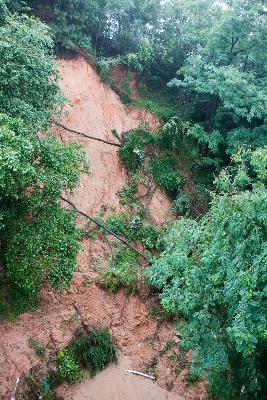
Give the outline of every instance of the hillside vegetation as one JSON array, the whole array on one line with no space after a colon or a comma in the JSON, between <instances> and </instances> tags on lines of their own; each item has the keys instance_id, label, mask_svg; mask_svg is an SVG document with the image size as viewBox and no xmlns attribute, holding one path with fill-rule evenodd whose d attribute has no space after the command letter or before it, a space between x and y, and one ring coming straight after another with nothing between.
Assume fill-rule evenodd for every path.
<instances>
[{"instance_id":1,"label":"hillside vegetation","mask_svg":"<svg viewBox=\"0 0 267 400\"><path fill-rule=\"evenodd\" d=\"M267 267L267 182L266 67L267 9L263 0L122 0L50 0L45 2L32 0L18 1L0 0L0 242L1 246L0 307L1 318L12 318L38 305L38 292L46 282L57 290L67 289L73 277L81 234L76 224L77 212L65 210L60 201L61 191L70 192L78 185L81 172L89 172L89 163L81 146L74 142L61 141L53 132L53 119L60 116L66 100L59 88L59 78L55 63L56 57L74 57L81 54L94 64L103 80L119 93L125 104L147 108L158 115L161 125L157 132L148 132L145 126L125 134L121 140L119 154L128 174L129 185L118 194L127 211L123 214L96 218L104 227L123 237L133 246L140 244L151 264L143 273L143 280L157 291L164 313L175 316L175 323L182 338L182 346L193 351L192 377L205 377L209 381L208 392L211 399L232 400L265 400L267 388L266 363L267 327L266 321ZM138 257L133 249L118 248L111 269L102 276L102 283L112 292L124 285L129 293L136 293L139 278ZM159 186L172 201L172 219L161 232L147 221L147 211L138 198L138 184L146 182ZM119 65L126 68L119 88L112 79L112 68ZM132 75L137 81L138 95L134 97L130 84Z\"/></svg>"}]
</instances>

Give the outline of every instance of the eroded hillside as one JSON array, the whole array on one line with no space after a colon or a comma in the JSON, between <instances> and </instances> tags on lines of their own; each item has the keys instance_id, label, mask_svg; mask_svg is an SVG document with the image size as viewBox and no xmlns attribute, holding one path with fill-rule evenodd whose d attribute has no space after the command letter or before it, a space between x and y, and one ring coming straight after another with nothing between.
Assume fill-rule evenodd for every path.
<instances>
[{"instance_id":1,"label":"eroded hillside","mask_svg":"<svg viewBox=\"0 0 267 400\"><path fill-rule=\"evenodd\" d=\"M153 370L160 386L182 396L186 399L203 399L204 382L189 386L182 381L188 370L175 371L175 361L180 353L180 349L166 348L167 343L177 344L178 340L171 323L149 318L150 303L146 293L142 293L138 296L126 296L122 290L114 295L103 290L94 281L97 276L96 266L106 262L107 243L98 240L94 242L84 238L78 261L77 271L73 282L69 291L57 294L48 287L42 290L40 307L34 312L23 314L17 321L0 324L1 337L0 392L0 399L10 399L17 379L29 371L33 365L41 363L27 343L32 337L46 347L48 352L68 343L79 323L80 318L91 326L108 327L115 338L118 349L131 360L132 367L141 370ZM133 108L127 110L114 92L103 84L94 69L83 59L59 61L59 68L62 78L61 86L70 103L66 108L67 115L63 119L64 126L105 139L115 141L110 129L115 129L120 134L135 128L146 122L152 130L157 127L158 122L156 117L144 110ZM95 141L88 140L60 129L58 133L63 140L76 140L83 144L91 164L91 175L82 175L80 186L71 197L78 208L92 215L97 215L103 205L107 205L119 211L121 207L116 192L127 183L127 175L117 155L117 148ZM152 218L158 224L162 223L167 216L170 204L166 197L157 189L152 197L143 200L149 207ZM68 399L75 398L76 388L64 391L64 398ZM78 309L79 319L73 318Z\"/></svg>"}]
</instances>

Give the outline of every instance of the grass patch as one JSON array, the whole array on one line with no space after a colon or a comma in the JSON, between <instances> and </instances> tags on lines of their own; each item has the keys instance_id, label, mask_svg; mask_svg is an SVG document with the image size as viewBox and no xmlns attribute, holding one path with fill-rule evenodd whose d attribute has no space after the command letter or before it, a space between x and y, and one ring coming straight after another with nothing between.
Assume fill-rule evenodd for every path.
<instances>
[{"instance_id":1,"label":"grass patch","mask_svg":"<svg viewBox=\"0 0 267 400\"><path fill-rule=\"evenodd\" d=\"M45 347L41 345L40 344L38 341L32 338L29 338L28 343L30 347L34 350L36 355L40 358L43 359L45 356Z\"/></svg>"},{"instance_id":2,"label":"grass patch","mask_svg":"<svg viewBox=\"0 0 267 400\"><path fill-rule=\"evenodd\" d=\"M115 293L120 287L124 287L127 294L137 293L138 275L139 270L138 261L138 255L130 249L125 248L121 248L116 255L113 263L109 266L108 270L102 273L100 279L101 285L102 283L109 292Z\"/></svg>"}]
</instances>

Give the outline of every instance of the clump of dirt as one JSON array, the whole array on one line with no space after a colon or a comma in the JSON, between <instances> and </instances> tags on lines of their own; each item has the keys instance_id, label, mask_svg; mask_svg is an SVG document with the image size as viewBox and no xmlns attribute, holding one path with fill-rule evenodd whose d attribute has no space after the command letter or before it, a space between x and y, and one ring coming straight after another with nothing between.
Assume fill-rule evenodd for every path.
<instances>
[{"instance_id":1,"label":"clump of dirt","mask_svg":"<svg viewBox=\"0 0 267 400\"><path fill-rule=\"evenodd\" d=\"M55 351L59 348L68 344L79 324L79 318L93 327L107 327L115 338L116 344L121 353L129 358L134 369L155 374L159 385L166 389L173 390L187 400L205 399L205 383L201 382L190 385L185 384L183 378L188 371L185 367L183 356L177 342L177 337L171 323L151 318L151 310L146 296L125 296L123 289L114 295L105 291L96 284L97 272L96 266L107 263L108 245L100 240L94 242L84 239L82 243L82 250L79 255L77 271L70 289L63 293L56 293L48 287L42 289L40 307L35 312L25 313L16 322L7 322L0 325L1 342L0 365L0 399L6 400L10 398L14 389L17 377L27 373L33 365L42 363L28 343L29 338L35 339L49 351ZM158 122L156 117L144 110L132 108L125 108L116 94L102 83L95 70L83 58L73 60L60 60L58 64L62 79L61 86L72 104L66 107L67 114L63 122L67 127L102 138L115 141L110 129L115 129L120 133L136 128L141 123L147 123L151 129L156 129ZM76 140L83 144L92 166L91 175L82 175L81 183L71 198L78 208L92 215L99 213L102 205L109 205L120 211L122 207L116 194L127 182L127 175L117 155L117 148L93 141L61 131L62 139L67 140ZM164 222L171 204L161 191L157 190L150 200L150 211L157 225ZM181 370L174 369L181 359ZM64 395L66 399L80 397L68 397L68 389Z\"/></svg>"}]
</instances>

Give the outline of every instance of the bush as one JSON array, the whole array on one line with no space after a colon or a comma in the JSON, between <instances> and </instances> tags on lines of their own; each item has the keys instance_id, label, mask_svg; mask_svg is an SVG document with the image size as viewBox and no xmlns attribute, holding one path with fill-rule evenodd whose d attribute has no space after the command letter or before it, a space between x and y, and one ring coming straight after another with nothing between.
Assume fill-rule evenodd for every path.
<instances>
[{"instance_id":1,"label":"bush","mask_svg":"<svg viewBox=\"0 0 267 400\"><path fill-rule=\"evenodd\" d=\"M119 151L119 155L123 163L127 169L131 172L136 172L142 165L144 161L145 157L145 148L150 145L156 147L158 139L158 134L153 133L140 129L136 129L138 130L133 130L126 133L123 141Z\"/></svg>"},{"instance_id":2,"label":"bush","mask_svg":"<svg viewBox=\"0 0 267 400\"><path fill-rule=\"evenodd\" d=\"M138 256L134 251L125 248L121 248L116 255L113 264L110 265L109 269L102 274L101 279L101 283L103 283L108 290L114 293L121 287L125 287L126 293L133 293L137 290L138 276L138 272L139 270L137 260Z\"/></svg>"},{"instance_id":3,"label":"bush","mask_svg":"<svg viewBox=\"0 0 267 400\"><path fill-rule=\"evenodd\" d=\"M178 151L184 146L184 142L188 142L188 137L187 132L189 127L188 123L183 121L177 117L173 117L168 120L162 128L158 137L158 145L161 149L166 150L174 150Z\"/></svg>"},{"instance_id":4,"label":"bush","mask_svg":"<svg viewBox=\"0 0 267 400\"><path fill-rule=\"evenodd\" d=\"M86 377L84 372L82 371L76 354L73 349L69 348L62 348L58 353L56 358L56 362L58 367L58 371L59 377L62 381L66 381L70 384L80 383Z\"/></svg>"},{"instance_id":5,"label":"bush","mask_svg":"<svg viewBox=\"0 0 267 400\"><path fill-rule=\"evenodd\" d=\"M177 171L176 162L175 158L173 156L166 154L162 154L164 155L159 155L149 161L149 170L153 177L153 178L158 185L163 188L170 197L173 198L176 196L178 189L183 187L184 183L184 178L179 175Z\"/></svg>"},{"instance_id":6,"label":"bush","mask_svg":"<svg viewBox=\"0 0 267 400\"><path fill-rule=\"evenodd\" d=\"M98 59L96 64L98 72L103 82L104 82L107 84L111 84L112 82L111 76L110 73L110 66L114 66L119 64L123 61L122 60L120 56L112 58L106 58L102 57Z\"/></svg>"},{"instance_id":7,"label":"bush","mask_svg":"<svg viewBox=\"0 0 267 400\"><path fill-rule=\"evenodd\" d=\"M162 305L168 312L179 312L185 320L177 326L182 336L182 346L193 351L192 373L199 375L207 374L210 387L216 398L231 400L243 398L247 400L266 399L266 311L265 302L267 254L266 250L267 212L267 192L263 185L259 184L251 192L245 191L232 195L228 194L214 197L210 210L202 219L196 220L181 218L163 238L164 250L159 258L146 272L149 282L158 289Z\"/></svg>"},{"instance_id":8,"label":"bush","mask_svg":"<svg viewBox=\"0 0 267 400\"><path fill-rule=\"evenodd\" d=\"M129 213L124 213L117 215L110 216L105 223L107 227L115 233L124 236L129 240L133 242L137 242L139 241L143 244L145 248L149 250L156 249L159 235L159 231L154 226L150 224L144 223L144 217L142 214L142 208L139 214L133 215Z\"/></svg>"},{"instance_id":9,"label":"bush","mask_svg":"<svg viewBox=\"0 0 267 400\"><path fill-rule=\"evenodd\" d=\"M122 161L125 166L129 171L136 172L141 166L144 160L145 156L144 148L145 144L144 135L146 134L142 131L137 130L135 131L128 132L125 136L124 140L119 150L119 155Z\"/></svg>"},{"instance_id":10,"label":"bush","mask_svg":"<svg viewBox=\"0 0 267 400\"><path fill-rule=\"evenodd\" d=\"M103 329L99 329L87 335L77 339L72 343L72 348L76 355L80 360L84 367L89 370L93 377L97 372L99 372L103 370L111 363L117 362L117 355L115 346L112 337L107 330Z\"/></svg>"},{"instance_id":11,"label":"bush","mask_svg":"<svg viewBox=\"0 0 267 400\"><path fill-rule=\"evenodd\" d=\"M187 217L191 216L192 212L192 198L190 194L184 192L180 192L177 196L173 203L172 207L173 211L179 215Z\"/></svg>"}]
</instances>

